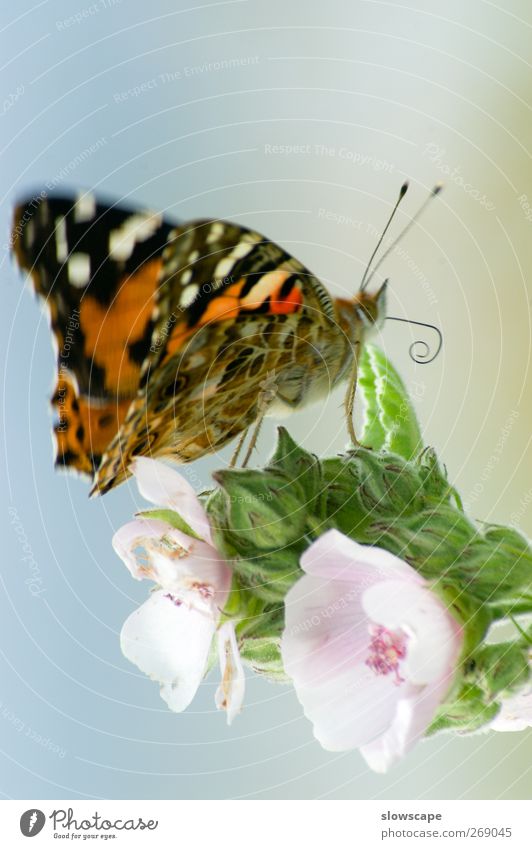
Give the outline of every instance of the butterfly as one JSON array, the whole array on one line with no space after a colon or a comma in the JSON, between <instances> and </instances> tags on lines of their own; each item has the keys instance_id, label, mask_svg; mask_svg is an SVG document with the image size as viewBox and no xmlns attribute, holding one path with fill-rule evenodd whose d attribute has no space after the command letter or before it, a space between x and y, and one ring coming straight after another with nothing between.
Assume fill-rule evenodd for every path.
<instances>
[{"instance_id":1,"label":"butterfly","mask_svg":"<svg viewBox=\"0 0 532 849\"><path fill-rule=\"evenodd\" d=\"M368 273L353 298L336 298L305 266L277 244L252 229L222 220L196 220L173 224L159 214L98 202L90 192L70 197L50 197L44 192L21 202L15 209L11 241L17 264L29 274L33 288L46 304L57 349L57 377L51 401L55 412L56 464L92 477L94 493L104 493L128 478L133 457L147 455L187 463L212 452L239 436L235 463L251 426L255 427L243 464L248 463L264 415L286 414L326 395L340 382L347 381L345 407L349 434L356 443L352 417L360 349L368 333L379 326L385 315L386 280L374 293L367 292ZM407 190L404 184L393 212Z\"/></svg>"}]
</instances>

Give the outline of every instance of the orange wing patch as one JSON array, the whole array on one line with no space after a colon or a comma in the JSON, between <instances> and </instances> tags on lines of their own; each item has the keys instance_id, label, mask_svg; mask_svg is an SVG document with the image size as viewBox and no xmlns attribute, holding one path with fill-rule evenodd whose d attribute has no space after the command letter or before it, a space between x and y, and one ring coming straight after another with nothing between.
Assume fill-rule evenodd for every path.
<instances>
[{"instance_id":1,"label":"orange wing patch","mask_svg":"<svg viewBox=\"0 0 532 849\"><path fill-rule=\"evenodd\" d=\"M270 314L288 314L298 311L303 306L303 296L300 283L296 279L293 271L280 269L265 274L259 278L249 291L242 295L244 288L248 286L248 280L244 277L211 296L196 325L191 327L185 318L175 324L167 337L162 364L166 363L175 354L182 349L185 342L201 327L214 323L235 320L239 315L261 309L267 303ZM161 336L158 345L164 340Z\"/></svg>"},{"instance_id":2,"label":"orange wing patch","mask_svg":"<svg viewBox=\"0 0 532 849\"><path fill-rule=\"evenodd\" d=\"M51 401L58 414L58 420L54 428L56 440L56 464L75 468L80 472L91 476L99 464L103 453L123 422L130 404L129 398L116 402L104 401L98 402L79 396L71 376L65 375L59 378Z\"/></svg>"},{"instance_id":3,"label":"orange wing patch","mask_svg":"<svg viewBox=\"0 0 532 849\"><path fill-rule=\"evenodd\" d=\"M175 226L157 214L100 203L89 193L60 197L42 192L37 196L27 199L15 208L11 243L18 264L30 274L34 290L46 302L57 347L57 378L52 402L58 418L55 428L58 464L74 467L81 472L93 474L103 454L123 422L130 405L138 391L142 366L148 356L154 325L153 312L164 251L177 234Z\"/></svg>"},{"instance_id":4,"label":"orange wing patch","mask_svg":"<svg viewBox=\"0 0 532 849\"><path fill-rule=\"evenodd\" d=\"M80 322L84 337L84 355L105 372L105 383L109 393L132 397L138 387L141 363L136 361L129 356L129 351L134 350L134 345L143 339L150 322L159 273L162 265L162 260L158 258L147 263L123 281L116 297L110 307L101 304L87 292L80 305Z\"/></svg>"},{"instance_id":5,"label":"orange wing patch","mask_svg":"<svg viewBox=\"0 0 532 849\"><path fill-rule=\"evenodd\" d=\"M111 306L102 305L87 292L80 302L79 313L79 325L84 356L92 369L98 369L104 378L106 398L102 398L89 394L80 394L75 378L68 370L68 365L60 362L58 379L52 402L58 414L58 422L54 427L57 449L56 464L72 467L85 474L92 475L99 464L103 454L122 424L131 403L137 392L143 356L136 361L134 357L135 345L140 342L142 351L146 345L145 335L151 330L151 318L161 259L156 259L147 263L123 281Z\"/></svg>"},{"instance_id":6,"label":"orange wing patch","mask_svg":"<svg viewBox=\"0 0 532 849\"><path fill-rule=\"evenodd\" d=\"M173 329L168 338L168 341L165 350L165 354L162 363L166 363L172 356L180 350L186 340L192 336L196 331L195 327L190 328L185 321L180 321Z\"/></svg>"},{"instance_id":7,"label":"orange wing patch","mask_svg":"<svg viewBox=\"0 0 532 849\"><path fill-rule=\"evenodd\" d=\"M264 303L269 302L269 312L276 314L283 314L295 312L302 306L303 298L300 285L296 280L292 270L279 269L267 273L260 277L247 294L240 298L241 309L248 310L255 310L260 308ZM244 285L243 279L238 283Z\"/></svg>"}]
</instances>

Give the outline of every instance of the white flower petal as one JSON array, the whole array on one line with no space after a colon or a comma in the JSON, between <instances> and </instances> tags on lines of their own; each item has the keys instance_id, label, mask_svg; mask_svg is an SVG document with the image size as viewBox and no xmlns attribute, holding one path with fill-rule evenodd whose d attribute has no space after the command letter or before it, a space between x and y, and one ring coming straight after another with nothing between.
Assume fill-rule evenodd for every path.
<instances>
[{"instance_id":1,"label":"white flower petal","mask_svg":"<svg viewBox=\"0 0 532 849\"><path fill-rule=\"evenodd\" d=\"M355 585L341 581L326 581L311 575L304 575L290 590L285 598L285 625L281 645L285 670L289 676L302 685L319 685L351 668L355 662L363 662L367 656L369 641L368 621L360 602L362 594Z\"/></svg>"},{"instance_id":2,"label":"white flower petal","mask_svg":"<svg viewBox=\"0 0 532 849\"><path fill-rule=\"evenodd\" d=\"M404 736L403 729L409 725L412 713L411 704L406 700L401 700L398 704L393 723L389 729L370 743L360 747L360 751L369 767L376 773L386 773L392 765L404 755L404 749L403 740Z\"/></svg>"},{"instance_id":3,"label":"white flower petal","mask_svg":"<svg viewBox=\"0 0 532 849\"><path fill-rule=\"evenodd\" d=\"M301 567L307 574L331 580L355 581L358 585L363 583L367 586L384 579L400 578L423 586L426 582L412 567L389 552L378 547L359 544L335 529L331 529L318 538L303 554L300 561Z\"/></svg>"},{"instance_id":4,"label":"white flower petal","mask_svg":"<svg viewBox=\"0 0 532 849\"><path fill-rule=\"evenodd\" d=\"M199 608L209 607L218 614L225 604L230 589L231 579L231 568L220 558L217 551L209 544L192 538L160 521L139 519L123 526L113 537L113 546L136 579L149 578L165 589L180 595L189 594L189 601Z\"/></svg>"},{"instance_id":5,"label":"white flower petal","mask_svg":"<svg viewBox=\"0 0 532 849\"><path fill-rule=\"evenodd\" d=\"M300 560L306 573L291 589L285 598L285 625L281 645L285 669L292 679L306 715L313 722L315 735L325 748L339 750L359 747L372 767L382 771L411 747L423 734L451 686L462 640L461 630L440 599L430 591L426 581L410 566L382 549L359 545L336 531L329 531L308 549Z\"/></svg>"},{"instance_id":6,"label":"white flower petal","mask_svg":"<svg viewBox=\"0 0 532 849\"><path fill-rule=\"evenodd\" d=\"M407 697L399 701L393 722L385 733L373 741L361 747L360 750L369 767L375 772L384 773L407 753L422 737L433 719L439 705L443 701L452 682L450 676L422 687L413 687Z\"/></svg>"},{"instance_id":7,"label":"white flower petal","mask_svg":"<svg viewBox=\"0 0 532 849\"><path fill-rule=\"evenodd\" d=\"M344 581L325 581L312 575L304 575L291 589L285 598L285 626L281 646L284 668L293 681L296 692L307 716L313 724L315 736L324 747L330 750L343 750L358 746L383 733L392 721L401 689L392 676L378 677L365 663L369 655L370 636L368 619L361 606L362 590Z\"/></svg>"},{"instance_id":8,"label":"white flower petal","mask_svg":"<svg viewBox=\"0 0 532 849\"><path fill-rule=\"evenodd\" d=\"M164 463L148 457L135 457L130 467L136 479L140 494L146 499L158 506L163 506L176 511L202 539L208 542L212 542L210 528L207 516L193 488L187 480L174 469Z\"/></svg>"},{"instance_id":9,"label":"white flower petal","mask_svg":"<svg viewBox=\"0 0 532 849\"><path fill-rule=\"evenodd\" d=\"M151 578L151 564L145 555L141 541L145 539L160 539L169 528L164 522L139 518L123 525L114 535L112 539L112 544L115 551L127 567L134 578L138 580L145 578Z\"/></svg>"},{"instance_id":10,"label":"white flower petal","mask_svg":"<svg viewBox=\"0 0 532 849\"><path fill-rule=\"evenodd\" d=\"M295 689L307 717L312 722L315 737L325 749L333 751L342 751L360 747L386 732L393 720L402 689L406 684L396 685L390 676L377 676L364 665L358 665L349 672L343 674L321 686L303 687L294 682Z\"/></svg>"},{"instance_id":11,"label":"white flower petal","mask_svg":"<svg viewBox=\"0 0 532 849\"><path fill-rule=\"evenodd\" d=\"M512 731L522 731L532 726L532 687L529 683L519 692L503 700L500 711L492 721L490 727L494 730L501 732Z\"/></svg>"},{"instance_id":12,"label":"white flower petal","mask_svg":"<svg viewBox=\"0 0 532 849\"><path fill-rule=\"evenodd\" d=\"M210 609L217 620L227 600L231 585L232 575L230 568L218 555L217 551L210 545L197 540L189 540L189 549L172 548L172 536L168 533L168 539L148 546L148 551L151 555L154 572L160 585L169 591L186 597L189 602L200 609Z\"/></svg>"},{"instance_id":13,"label":"white flower petal","mask_svg":"<svg viewBox=\"0 0 532 849\"><path fill-rule=\"evenodd\" d=\"M423 684L441 678L455 662L460 645L460 630L440 599L428 589L403 581L381 581L369 589L363 594L362 603L369 619L391 630L399 629L408 636L407 657L403 667L404 673L412 683Z\"/></svg>"},{"instance_id":14,"label":"white flower petal","mask_svg":"<svg viewBox=\"0 0 532 849\"><path fill-rule=\"evenodd\" d=\"M191 702L204 675L210 647L215 630L215 622L212 618L190 607L175 597L170 597L165 591L161 590L152 593L149 599L125 621L121 634L121 646L123 654L143 672L161 684L161 695L171 709L177 712L184 710Z\"/></svg>"},{"instance_id":15,"label":"white flower petal","mask_svg":"<svg viewBox=\"0 0 532 849\"><path fill-rule=\"evenodd\" d=\"M215 696L215 703L218 708L226 710L228 724L230 725L237 714L241 711L245 692L245 676L236 639L235 631L233 622L228 621L221 626L218 632L218 649L222 680Z\"/></svg>"}]
</instances>

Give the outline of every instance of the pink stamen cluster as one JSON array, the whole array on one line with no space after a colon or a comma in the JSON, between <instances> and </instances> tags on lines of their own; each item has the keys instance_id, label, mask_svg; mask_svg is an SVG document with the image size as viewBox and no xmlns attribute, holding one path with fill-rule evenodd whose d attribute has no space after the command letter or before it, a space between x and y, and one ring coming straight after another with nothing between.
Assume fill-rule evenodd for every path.
<instances>
[{"instance_id":1,"label":"pink stamen cluster","mask_svg":"<svg viewBox=\"0 0 532 849\"><path fill-rule=\"evenodd\" d=\"M202 598L206 599L210 599L214 597L214 587L204 582L192 581L191 587L200 594Z\"/></svg>"},{"instance_id":2,"label":"pink stamen cluster","mask_svg":"<svg viewBox=\"0 0 532 849\"><path fill-rule=\"evenodd\" d=\"M173 604L177 607L181 606L182 602L183 603L181 599L171 593L165 593L163 598L167 598L172 601Z\"/></svg>"},{"instance_id":3,"label":"pink stamen cluster","mask_svg":"<svg viewBox=\"0 0 532 849\"><path fill-rule=\"evenodd\" d=\"M405 679L401 677L399 670L399 664L406 656L406 638L403 634L391 631L379 625L372 624L368 627L371 638L369 646L369 656L364 663L377 675L386 675L394 672L396 685L402 684Z\"/></svg>"}]
</instances>

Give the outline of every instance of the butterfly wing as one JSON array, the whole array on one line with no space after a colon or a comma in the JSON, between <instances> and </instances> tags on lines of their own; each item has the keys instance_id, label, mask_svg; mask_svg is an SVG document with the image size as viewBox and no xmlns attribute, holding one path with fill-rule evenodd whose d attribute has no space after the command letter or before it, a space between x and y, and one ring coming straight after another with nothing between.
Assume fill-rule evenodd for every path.
<instances>
[{"instance_id":1,"label":"butterfly wing","mask_svg":"<svg viewBox=\"0 0 532 849\"><path fill-rule=\"evenodd\" d=\"M142 369L140 390L120 430L104 456L96 476L94 491L104 492L128 477L131 460L136 455L168 456L186 463L220 447L257 420L263 398L273 391L287 405L296 407L305 388L305 377L322 357L322 334L332 336L339 349L331 358L340 367L346 358L346 342L336 330L334 305L322 284L282 248L256 232L222 221L200 221L187 224L163 253L163 266L155 311L156 321L149 352Z\"/></svg>"},{"instance_id":2,"label":"butterfly wing","mask_svg":"<svg viewBox=\"0 0 532 849\"><path fill-rule=\"evenodd\" d=\"M88 193L76 197L48 197L42 194L24 201L15 208L12 235L13 252L20 267L28 272L34 289L46 304L57 349L57 375L52 404L56 412L56 464L75 469L92 477L107 446L118 430L139 387L140 371L148 351L154 324L152 316L163 252L173 228L158 215L150 212L135 212L119 207L100 204Z\"/></svg>"},{"instance_id":3,"label":"butterfly wing","mask_svg":"<svg viewBox=\"0 0 532 849\"><path fill-rule=\"evenodd\" d=\"M95 476L95 490L103 492L127 478L132 457L146 453L189 461L223 445L257 419L265 397L272 397L272 375L277 396L289 407L299 404L309 374L323 356L323 334L338 348L329 358L333 364L345 361L345 344L335 329L335 310L327 291L302 265L279 246L253 231L223 221L198 221L176 228L154 213L141 213L97 203L90 194L71 199L40 196L24 202L16 208L12 239L18 264L29 272L35 291L46 301L57 346L57 380L52 402L56 410L57 463Z\"/></svg>"}]
</instances>

